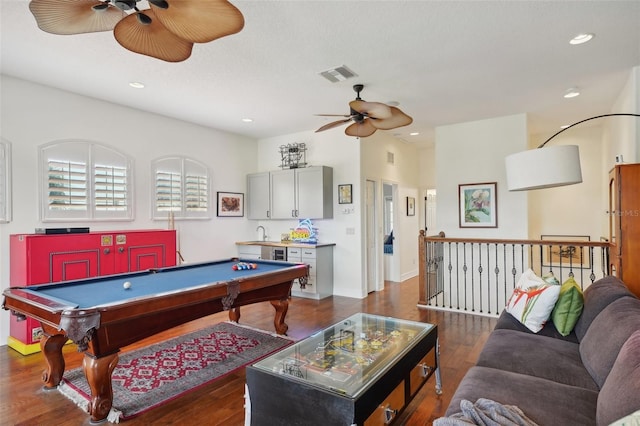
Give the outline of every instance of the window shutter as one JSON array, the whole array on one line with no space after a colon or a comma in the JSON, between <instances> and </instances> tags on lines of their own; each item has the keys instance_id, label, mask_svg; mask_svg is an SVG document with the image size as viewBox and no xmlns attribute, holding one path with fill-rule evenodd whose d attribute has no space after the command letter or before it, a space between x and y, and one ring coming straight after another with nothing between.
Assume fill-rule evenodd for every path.
<instances>
[{"instance_id":1,"label":"window shutter","mask_svg":"<svg viewBox=\"0 0 640 426\"><path fill-rule=\"evenodd\" d=\"M10 173L10 145L8 142L0 141L0 223L9 222L11 218Z\"/></svg>"},{"instance_id":2,"label":"window shutter","mask_svg":"<svg viewBox=\"0 0 640 426\"><path fill-rule=\"evenodd\" d=\"M56 221L90 221L113 220L133 220L131 159L113 148L102 144L80 140L54 141L42 146L39 151L40 161L40 214L43 222Z\"/></svg>"},{"instance_id":3,"label":"window shutter","mask_svg":"<svg viewBox=\"0 0 640 426\"><path fill-rule=\"evenodd\" d=\"M61 210L86 211L88 207L87 186L87 167L85 163L65 161L61 160L49 160L48 165L48 210Z\"/></svg>"},{"instance_id":4,"label":"window shutter","mask_svg":"<svg viewBox=\"0 0 640 426\"><path fill-rule=\"evenodd\" d=\"M182 208L181 185L181 174L179 173L167 171L156 171L156 210L165 212L174 211L180 211Z\"/></svg>"},{"instance_id":5,"label":"window shutter","mask_svg":"<svg viewBox=\"0 0 640 426\"><path fill-rule=\"evenodd\" d=\"M123 167L119 167L108 165L97 165L94 166L94 191L95 207L97 211L126 211L128 206L127 185L127 169Z\"/></svg>"},{"instance_id":6,"label":"window shutter","mask_svg":"<svg viewBox=\"0 0 640 426\"><path fill-rule=\"evenodd\" d=\"M154 202L154 219L162 220L168 218L168 212L173 212L176 219L207 218L209 213L209 179L207 167L203 164L195 160L182 157L165 157L152 161L152 170L156 185Z\"/></svg>"}]
</instances>

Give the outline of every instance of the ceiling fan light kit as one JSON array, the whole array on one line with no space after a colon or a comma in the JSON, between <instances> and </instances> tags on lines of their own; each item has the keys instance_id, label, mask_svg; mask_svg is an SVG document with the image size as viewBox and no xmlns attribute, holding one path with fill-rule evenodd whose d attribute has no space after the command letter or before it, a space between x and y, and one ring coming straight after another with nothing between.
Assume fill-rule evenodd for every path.
<instances>
[{"instance_id":1,"label":"ceiling fan light kit","mask_svg":"<svg viewBox=\"0 0 640 426\"><path fill-rule=\"evenodd\" d=\"M361 99L360 94L364 87L362 84L357 84L352 87L357 95L355 100L349 103L350 110L350 114L345 115L327 114L317 114L320 116L331 116L344 117L342 119L329 123L319 128L316 133L337 127L352 121L354 122L345 129L345 135L356 137L366 137L371 135L378 130L389 130L408 125L412 123L413 119L398 108L397 107L378 102L368 102Z\"/></svg>"},{"instance_id":2,"label":"ceiling fan light kit","mask_svg":"<svg viewBox=\"0 0 640 426\"><path fill-rule=\"evenodd\" d=\"M238 9L226 0L148 0L149 9L140 10L137 5L140 0L31 0L29 7L40 29L53 34L68 35L112 30L118 43L130 51L170 62L179 62L189 58L194 43L205 43L241 31L244 26L244 17Z\"/></svg>"}]
</instances>

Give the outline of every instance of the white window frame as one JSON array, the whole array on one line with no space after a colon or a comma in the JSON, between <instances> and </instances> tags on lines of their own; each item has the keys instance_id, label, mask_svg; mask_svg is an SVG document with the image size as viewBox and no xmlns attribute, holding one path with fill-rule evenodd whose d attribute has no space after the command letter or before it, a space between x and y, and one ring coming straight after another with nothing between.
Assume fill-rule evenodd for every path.
<instances>
[{"instance_id":1,"label":"white window frame","mask_svg":"<svg viewBox=\"0 0 640 426\"><path fill-rule=\"evenodd\" d=\"M0 223L9 223L12 219L12 202L11 191L12 187L11 182L12 175L11 170L11 143L2 138L0 141Z\"/></svg>"},{"instance_id":2,"label":"white window frame","mask_svg":"<svg viewBox=\"0 0 640 426\"><path fill-rule=\"evenodd\" d=\"M133 162L132 158L117 150L104 144L91 141L77 140L56 141L40 146L39 150L40 174L40 217L42 222L107 221L130 221L134 220L133 167ZM69 165L63 172L70 173L71 163L80 168L85 167L84 173L76 173L85 184L80 189L83 193L76 197L86 196L86 201L76 205L76 208L52 208L50 202L50 164L54 162L61 163L62 167ZM98 171L106 168L114 168L119 171L120 182L98 183ZM105 203L104 193L110 188L112 193L111 204Z\"/></svg>"},{"instance_id":3,"label":"white window frame","mask_svg":"<svg viewBox=\"0 0 640 426\"><path fill-rule=\"evenodd\" d=\"M151 180L153 190L151 194L152 220L168 220L170 215L174 220L197 219L210 219L212 202L210 178L208 167L200 161L185 156L168 156L151 160ZM188 184L193 182L196 177L196 194L189 194ZM166 177L165 181L168 185L160 186L158 181L161 175ZM166 198L165 205L160 205L161 193ZM194 207L192 200L194 196L199 200ZM204 188L197 189L198 185L204 185Z\"/></svg>"}]
</instances>

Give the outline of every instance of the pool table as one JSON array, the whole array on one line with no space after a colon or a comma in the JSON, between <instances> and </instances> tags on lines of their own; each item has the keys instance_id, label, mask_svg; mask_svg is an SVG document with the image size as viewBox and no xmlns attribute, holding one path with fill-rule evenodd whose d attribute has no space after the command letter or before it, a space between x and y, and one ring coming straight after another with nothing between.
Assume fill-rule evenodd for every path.
<instances>
[{"instance_id":1,"label":"pool table","mask_svg":"<svg viewBox=\"0 0 640 426\"><path fill-rule=\"evenodd\" d=\"M2 307L21 317L31 317L41 322L44 334L40 344L48 366L43 375L45 389L53 389L60 383L65 369L62 347L70 338L84 354L83 368L92 393L89 411L93 423L106 419L113 401L111 375L118 362L118 353L120 348L170 328L207 315L228 310L230 319L237 322L240 317L240 306L269 300L275 309L274 325L278 334L285 334L288 327L284 321L293 280L298 279L307 280L308 264L232 258L223 260L184 265L124 274L24 287L13 287L3 290L4 300ZM254 263L257 269L235 270L231 267L239 262Z\"/></svg>"}]
</instances>

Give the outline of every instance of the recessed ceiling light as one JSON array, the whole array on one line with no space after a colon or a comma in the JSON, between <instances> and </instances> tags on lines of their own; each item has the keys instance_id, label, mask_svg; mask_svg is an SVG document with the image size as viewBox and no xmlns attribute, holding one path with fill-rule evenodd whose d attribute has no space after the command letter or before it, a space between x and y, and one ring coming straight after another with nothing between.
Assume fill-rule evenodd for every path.
<instances>
[{"instance_id":1,"label":"recessed ceiling light","mask_svg":"<svg viewBox=\"0 0 640 426\"><path fill-rule=\"evenodd\" d=\"M585 43L593 39L594 38L594 34L590 33L584 33L576 36L569 41L569 43L573 45L577 45Z\"/></svg>"},{"instance_id":2,"label":"recessed ceiling light","mask_svg":"<svg viewBox=\"0 0 640 426\"><path fill-rule=\"evenodd\" d=\"M411 136L416 136L420 134L419 132L412 132L408 134Z\"/></svg>"},{"instance_id":3,"label":"recessed ceiling light","mask_svg":"<svg viewBox=\"0 0 640 426\"><path fill-rule=\"evenodd\" d=\"M140 82L130 82L129 85L130 87L138 89L141 89L145 87L144 83Z\"/></svg>"},{"instance_id":4,"label":"recessed ceiling light","mask_svg":"<svg viewBox=\"0 0 640 426\"><path fill-rule=\"evenodd\" d=\"M567 90L564 95L564 98L572 98L576 97L580 95L580 92L578 88L571 88Z\"/></svg>"},{"instance_id":5,"label":"recessed ceiling light","mask_svg":"<svg viewBox=\"0 0 640 426\"><path fill-rule=\"evenodd\" d=\"M246 123L250 123L253 122L253 119L249 118L242 118L241 121Z\"/></svg>"}]
</instances>

